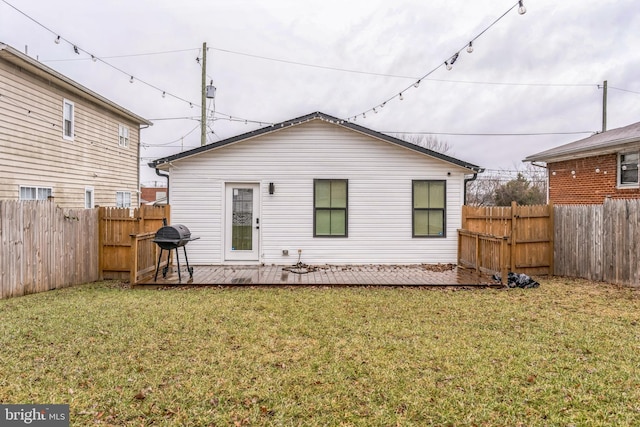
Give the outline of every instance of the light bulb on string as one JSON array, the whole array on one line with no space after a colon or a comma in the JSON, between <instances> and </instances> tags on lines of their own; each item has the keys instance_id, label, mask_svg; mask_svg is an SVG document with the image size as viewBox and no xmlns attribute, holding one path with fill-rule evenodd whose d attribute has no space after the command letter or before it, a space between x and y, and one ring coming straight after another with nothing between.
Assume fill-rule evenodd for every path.
<instances>
[{"instance_id":1,"label":"light bulb on string","mask_svg":"<svg viewBox=\"0 0 640 427\"><path fill-rule=\"evenodd\" d=\"M378 112L378 111L375 106L373 109L374 114L377 114Z\"/></svg>"},{"instance_id":2,"label":"light bulb on string","mask_svg":"<svg viewBox=\"0 0 640 427\"><path fill-rule=\"evenodd\" d=\"M129 82L132 83L134 82L134 78L135 77L131 76Z\"/></svg>"},{"instance_id":3,"label":"light bulb on string","mask_svg":"<svg viewBox=\"0 0 640 427\"><path fill-rule=\"evenodd\" d=\"M399 100L401 100L401 102L404 98L402 93L403 92L399 93Z\"/></svg>"},{"instance_id":4,"label":"light bulb on string","mask_svg":"<svg viewBox=\"0 0 640 427\"><path fill-rule=\"evenodd\" d=\"M416 88L418 88L420 84L421 80L419 80L415 82L413 86Z\"/></svg>"},{"instance_id":5,"label":"light bulb on string","mask_svg":"<svg viewBox=\"0 0 640 427\"><path fill-rule=\"evenodd\" d=\"M167 92L163 91L162 96L162 98L165 98L166 97L166 93Z\"/></svg>"},{"instance_id":6,"label":"light bulb on string","mask_svg":"<svg viewBox=\"0 0 640 427\"><path fill-rule=\"evenodd\" d=\"M60 39L62 38L58 35L55 40L54 39L55 44L60 44Z\"/></svg>"},{"instance_id":7,"label":"light bulb on string","mask_svg":"<svg viewBox=\"0 0 640 427\"><path fill-rule=\"evenodd\" d=\"M520 15L524 15L525 14L527 10L525 6L523 5L523 1L521 0L519 0L519 5L518 12Z\"/></svg>"},{"instance_id":8,"label":"light bulb on string","mask_svg":"<svg viewBox=\"0 0 640 427\"><path fill-rule=\"evenodd\" d=\"M447 61L444 62L446 63L444 63L446 67L447 70L451 70L453 68L451 64Z\"/></svg>"},{"instance_id":9,"label":"light bulb on string","mask_svg":"<svg viewBox=\"0 0 640 427\"><path fill-rule=\"evenodd\" d=\"M93 55L91 55L91 58L93 62L96 62L97 60L97 58Z\"/></svg>"},{"instance_id":10,"label":"light bulb on string","mask_svg":"<svg viewBox=\"0 0 640 427\"><path fill-rule=\"evenodd\" d=\"M362 116L364 120L366 117L366 113L362 113L364 114Z\"/></svg>"},{"instance_id":11,"label":"light bulb on string","mask_svg":"<svg viewBox=\"0 0 640 427\"><path fill-rule=\"evenodd\" d=\"M469 42L467 49L466 49L468 53L472 53L474 49L473 46L472 42L473 41Z\"/></svg>"}]
</instances>

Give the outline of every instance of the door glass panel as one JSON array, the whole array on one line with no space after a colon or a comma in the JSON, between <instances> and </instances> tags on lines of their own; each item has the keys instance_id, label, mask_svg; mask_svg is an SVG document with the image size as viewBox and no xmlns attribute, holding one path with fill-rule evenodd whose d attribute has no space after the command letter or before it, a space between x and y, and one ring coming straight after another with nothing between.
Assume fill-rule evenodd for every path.
<instances>
[{"instance_id":1,"label":"door glass panel","mask_svg":"<svg viewBox=\"0 0 640 427\"><path fill-rule=\"evenodd\" d=\"M252 250L253 210L253 189L249 188L234 188L232 200L232 250Z\"/></svg>"}]
</instances>

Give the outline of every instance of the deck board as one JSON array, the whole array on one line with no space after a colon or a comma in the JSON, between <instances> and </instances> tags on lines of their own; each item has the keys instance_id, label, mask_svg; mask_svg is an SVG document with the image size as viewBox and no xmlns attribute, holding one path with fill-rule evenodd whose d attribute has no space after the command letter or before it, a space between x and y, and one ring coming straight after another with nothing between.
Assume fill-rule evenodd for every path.
<instances>
[{"instance_id":1,"label":"deck board","mask_svg":"<svg viewBox=\"0 0 640 427\"><path fill-rule=\"evenodd\" d=\"M207 285L230 286L265 285L340 286L498 286L489 276L459 267L447 268L434 268L428 265L351 265L345 266L331 265L310 267L308 272L300 274L286 269L291 266L273 265L243 265L217 266L193 266L193 279L184 266L181 271L182 280L179 281L176 267L170 269L166 278L159 274L156 281L153 277L137 285Z\"/></svg>"}]
</instances>

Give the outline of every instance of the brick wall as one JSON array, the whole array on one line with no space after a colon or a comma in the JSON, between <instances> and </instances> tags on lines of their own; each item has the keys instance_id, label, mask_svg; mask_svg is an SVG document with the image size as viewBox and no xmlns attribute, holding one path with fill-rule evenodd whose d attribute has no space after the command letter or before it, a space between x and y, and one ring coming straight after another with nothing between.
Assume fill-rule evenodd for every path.
<instances>
[{"instance_id":1,"label":"brick wall","mask_svg":"<svg viewBox=\"0 0 640 427\"><path fill-rule=\"evenodd\" d=\"M549 183L549 200L555 204L602 204L605 198L619 199L628 198L640 198L640 189L636 188L630 189L623 189L617 188L617 154L611 154L552 163L548 163Z\"/></svg>"}]
</instances>

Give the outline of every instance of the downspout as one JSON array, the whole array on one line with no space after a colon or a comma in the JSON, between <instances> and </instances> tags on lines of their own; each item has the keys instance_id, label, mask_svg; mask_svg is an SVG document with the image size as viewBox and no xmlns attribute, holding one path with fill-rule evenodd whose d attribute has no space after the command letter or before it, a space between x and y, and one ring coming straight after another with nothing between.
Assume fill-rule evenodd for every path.
<instances>
[{"instance_id":1,"label":"downspout","mask_svg":"<svg viewBox=\"0 0 640 427\"><path fill-rule=\"evenodd\" d=\"M155 167L155 173L160 177L166 178L167 182L167 193L166 200L168 206L169 204L169 193L170 193L169 189L170 183L169 174L164 174L158 169L154 163L150 163L149 166Z\"/></svg>"},{"instance_id":2,"label":"downspout","mask_svg":"<svg viewBox=\"0 0 640 427\"><path fill-rule=\"evenodd\" d=\"M485 169L481 168L475 172L471 178L465 178L464 181L464 190L463 201L463 205L467 205L467 182L471 182L476 180L479 173L483 173Z\"/></svg>"}]
</instances>

